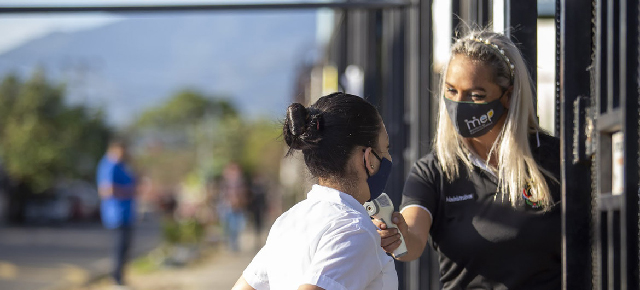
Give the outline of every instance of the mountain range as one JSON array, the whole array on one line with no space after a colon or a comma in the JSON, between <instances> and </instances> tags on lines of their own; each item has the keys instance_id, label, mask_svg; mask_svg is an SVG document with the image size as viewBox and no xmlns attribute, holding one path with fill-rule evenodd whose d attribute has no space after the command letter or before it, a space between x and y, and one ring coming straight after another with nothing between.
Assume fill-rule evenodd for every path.
<instances>
[{"instance_id":1,"label":"mountain range","mask_svg":"<svg viewBox=\"0 0 640 290\"><path fill-rule=\"evenodd\" d=\"M226 96L249 118L257 116L281 117L292 97L296 70L299 65L313 57L316 51L316 15L314 11L287 11L283 12L202 12L129 15L119 21L92 29L65 33L54 33L31 41L0 55L0 76L13 72L26 78L37 68L43 68L50 79L66 83L69 102L102 108L106 111L107 121L116 126L126 126L147 108L160 104L177 91L187 88L198 90L208 95Z\"/></svg>"}]
</instances>

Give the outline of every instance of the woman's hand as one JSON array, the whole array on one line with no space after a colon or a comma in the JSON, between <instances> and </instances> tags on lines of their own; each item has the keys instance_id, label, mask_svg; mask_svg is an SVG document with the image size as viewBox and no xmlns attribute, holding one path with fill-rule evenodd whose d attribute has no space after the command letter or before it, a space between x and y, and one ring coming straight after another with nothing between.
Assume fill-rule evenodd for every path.
<instances>
[{"instance_id":1,"label":"woman's hand","mask_svg":"<svg viewBox=\"0 0 640 290\"><path fill-rule=\"evenodd\" d=\"M420 257L427 243L432 222L430 214L424 209L417 207L408 207L403 209L403 213L394 212L392 215L392 222L397 225L398 229L392 228L387 228L387 225L378 220L373 220L374 224L379 228L378 232L381 237L381 245L385 252L392 253L401 244L399 232L402 233L408 252L407 254L398 258L398 260L405 261L410 261Z\"/></svg>"},{"instance_id":2,"label":"woman's hand","mask_svg":"<svg viewBox=\"0 0 640 290\"><path fill-rule=\"evenodd\" d=\"M401 245L400 233L405 236L408 228L406 223L402 214L398 212L394 212L392 215L392 222L399 228L388 228L386 224L380 220L374 218L373 223L379 228L378 232L381 237L381 246L387 253L391 253Z\"/></svg>"}]
</instances>

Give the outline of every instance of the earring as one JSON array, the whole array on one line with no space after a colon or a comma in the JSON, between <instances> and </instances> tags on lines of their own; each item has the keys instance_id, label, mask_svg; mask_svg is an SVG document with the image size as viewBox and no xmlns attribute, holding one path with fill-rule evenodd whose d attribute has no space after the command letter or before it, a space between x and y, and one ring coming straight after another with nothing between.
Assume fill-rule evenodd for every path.
<instances>
[{"instance_id":1,"label":"earring","mask_svg":"<svg viewBox=\"0 0 640 290\"><path fill-rule=\"evenodd\" d=\"M371 165L371 169L375 168L373 167L375 166Z\"/></svg>"}]
</instances>

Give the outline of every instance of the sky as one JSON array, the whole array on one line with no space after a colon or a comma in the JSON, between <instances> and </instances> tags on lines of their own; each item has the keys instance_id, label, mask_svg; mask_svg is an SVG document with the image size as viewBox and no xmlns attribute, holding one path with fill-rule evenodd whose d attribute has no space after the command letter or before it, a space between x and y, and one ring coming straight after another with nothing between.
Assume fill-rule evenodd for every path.
<instances>
[{"instance_id":1,"label":"sky","mask_svg":"<svg viewBox=\"0 0 640 290\"><path fill-rule=\"evenodd\" d=\"M21 14L5 15L0 15L0 54L17 47L22 44L30 40L38 38L54 32L71 32L98 27L104 25L123 19L123 17L116 14L100 13L94 13ZM304 0L196 0L187 0L183 1L169 0L92 0L90 5L138 5L161 4L203 4L226 3L255 3L266 2L273 3L292 2L294 1L299 2ZM69 0L59 0L55 1L47 0L0 0L0 6L57 6L70 5L87 6L87 1Z\"/></svg>"},{"instance_id":2,"label":"sky","mask_svg":"<svg viewBox=\"0 0 640 290\"><path fill-rule=\"evenodd\" d=\"M38 38L54 32L71 32L93 28L115 22L126 17L117 14L101 13L36 14L26 14L0 15L0 55L30 40ZM90 5L138 5L161 4L203 4L226 3L256 3L265 2L274 3L316 1L312 0L185 0L181 1L171 0L92 0ZM450 32L451 28L447 25L440 27L439 23L450 23L448 13L434 13L434 28L437 33L446 37L436 37L436 57L438 62L442 62L447 56ZM74 5L83 6L87 5L87 1L71 0L0 0L0 6L52 6ZM325 42L331 32L327 25L318 25L317 37L320 43ZM434 9L438 11L448 10L448 0L434 0ZM332 13L327 12L318 14L320 22L332 22Z\"/></svg>"}]
</instances>

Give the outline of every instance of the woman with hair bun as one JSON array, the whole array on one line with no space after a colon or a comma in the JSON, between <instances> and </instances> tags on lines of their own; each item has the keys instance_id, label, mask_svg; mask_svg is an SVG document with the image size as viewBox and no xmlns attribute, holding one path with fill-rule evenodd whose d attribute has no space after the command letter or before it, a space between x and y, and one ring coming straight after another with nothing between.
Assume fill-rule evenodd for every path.
<instances>
[{"instance_id":1,"label":"woman with hair bun","mask_svg":"<svg viewBox=\"0 0 640 290\"><path fill-rule=\"evenodd\" d=\"M382 250L379 235L362 203L377 197L382 193L392 166L388 136L382 120L376 108L360 97L342 93L335 93L321 98L308 108L296 102L288 107L283 129L284 140L289 147L288 155L297 150L302 151L305 163L310 172L318 181L303 200L281 215L272 226L265 245L256 255L234 286L233 290L259 289L300 289L317 290L398 289L398 282L393 259Z\"/></svg>"},{"instance_id":2,"label":"woman with hair bun","mask_svg":"<svg viewBox=\"0 0 640 290\"><path fill-rule=\"evenodd\" d=\"M437 129L432 152L415 163L405 183L400 213L393 214L409 252L398 259L408 261L420 258L429 238L440 255L440 279L445 289L561 289L561 255L560 154L559 140L545 133L538 125L533 102L534 94L532 81L521 54L512 41L502 34L485 31L473 31L459 39L452 45L450 58L442 75ZM376 221L381 230L383 249L390 253L401 243L396 230Z\"/></svg>"}]
</instances>

